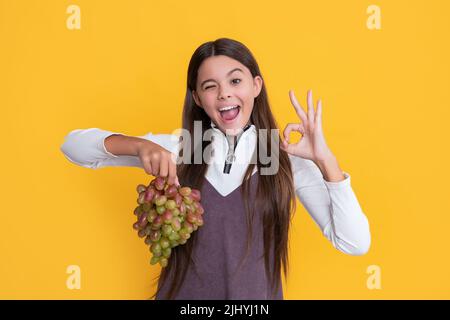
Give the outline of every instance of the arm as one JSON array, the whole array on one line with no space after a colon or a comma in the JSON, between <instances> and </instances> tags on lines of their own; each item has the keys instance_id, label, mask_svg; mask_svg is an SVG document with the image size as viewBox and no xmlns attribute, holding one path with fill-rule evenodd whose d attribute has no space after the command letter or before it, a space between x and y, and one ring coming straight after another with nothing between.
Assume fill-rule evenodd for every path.
<instances>
[{"instance_id":1,"label":"arm","mask_svg":"<svg viewBox=\"0 0 450 320\"><path fill-rule=\"evenodd\" d=\"M111 153L116 156L124 155L127 156L138 156L138 148L141 143L146 140L140 137L136 137L119 134L113 134L108 136L104 139L104 143L105 149L107 153Z\"/></svg>"},{"instance_id":2,"label":"arm","mask_svg":"<svg viewBox=\"0 0 450 320\"><path fill-rule=\"evenodd\" d=\"M320 168L313 161L289 155L293 164L294 181L297 196L309 214L320 228L323 234L332 244L337 249L349 255L362 255L367 253L371 244L371 237L368 219L363 212L353 191L351 185L350 175L346 172L342 171L344 180L339 181L326 181Z\"/></svg>"},{"instance_id":3,"label":"arm","mask_svg":"<svg viewBox=\"0 0 450 320\"><path fill-rule=\"evenodd\" d=\"M177 135L165 134L156 134L148 133L143 136L134 137L97 128L90 128L88 129L77 129L70 132L65 138L64 142L60 148L66 158L73 163L88 168L95 169L108 166L127 166L143 168L142 163L135 153L137 144L143 139L151 141L159 145L172 152L176 152L178 139Z\"/></svg>"}]
</instances>

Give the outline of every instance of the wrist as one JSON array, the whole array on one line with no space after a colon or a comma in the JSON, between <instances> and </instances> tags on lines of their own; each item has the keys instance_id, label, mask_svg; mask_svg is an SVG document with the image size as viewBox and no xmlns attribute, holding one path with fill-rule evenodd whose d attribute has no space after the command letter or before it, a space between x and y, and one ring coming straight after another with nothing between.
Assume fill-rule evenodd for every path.
<instances>
[{"instance_id":1,"label":"wrist","mask_svg":"<svg viewBox=\"0 0 450 320\"><path fill-rule=\"evenodd\" d=\"M133 146L132 151L134 156L138 156L140 150L145 143L149 141L148 140L136 137L135 138L133 142Z\"/></svg>"},{"instance_id":2,"label":"wrist","mask_svg":"<svg viewBox=\"0 0 450 320\"><path fill-rule=\"evenodd\" d=\"M330 155L320 160L315 161L316 165L318 166L322 173L324 179L329 182L336 182L343 181L345 178L342 171L339 166L336 158L334 155Z\"/></svg>"},{"instance_id":3,"label":"wrist","mask_svg":"<svg viewBox=\"0 0 450 320\"><path fill-rule=\"evenodd\" d=\"M324 167L328 165L337 161L335 156L330 151L330 153L323 157L319 159L317 158L313 160L316 164L316 165L320 167L320 166Z\"/></svg>"}]
</instances>

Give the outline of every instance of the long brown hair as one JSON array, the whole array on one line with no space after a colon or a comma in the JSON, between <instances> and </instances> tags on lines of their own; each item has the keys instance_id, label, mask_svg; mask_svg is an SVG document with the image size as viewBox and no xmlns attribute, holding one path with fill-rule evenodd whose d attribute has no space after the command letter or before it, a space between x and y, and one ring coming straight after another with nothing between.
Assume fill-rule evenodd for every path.
<instances>
[{"instance_id":1,"label":"long brown hair","mask_svg":"<svg viewBox=\"0 0 450 320\"><path fill-rule=\"evenodd\" d=\"M290 161L287 153L278 147L279 168L277 174L267 175L260 175L261 168L271 165L260 163L260 157L256 157L257 161L252 161L247 168L241 190L244 201L247 218L247 229L248 227L246 258L248 254L252 235L252 224L255 207L259 210L262 215L263 227L265 268L275 292L280 286L281 265L283 265L283 271L286 277L288 273L288 234L292 215L296 210L295 191ZM202 121L202 133L210 128L211 120L204 110L195 103L191 92L196 90L197 72L201 64L206 58L217 55L225 55L238 61L249 69L253 77L262 76L257 63L249 49L243 44L238 41L227 38L220 38L214 41L207 42L198 47L192 56L188 67L187 86L182 117L182 123L183 129L189 130L192 138L194 134L194 121ZM196 231L186 243L173 248L168 264L161 272L159 276L158 287L152 299L158 294L160 289L166 282L170 285L166 299L174 299L186 274L188 264L193 263L192 252L196 242ZM261 129L267 129L267 145L262 148L272 150L271 146L274 142L271 136L271 129L278 129L275 119L271 111L265 86L263 81L261 92L255 99L250 121L255 125L257 132ZM177 173L180 184L201 190L208 164L203 161L200 165L193 162L195 148L202 148L200 154L204 155L203 150L212 142L203 140L199 146L191 145L190 163L182 163L177 166ZM250 180L255 164L258 169L258 182L255 203L249 204ZM275 259L270 273L270 249ZM261 143L258 134L256 151Z\"/></svg>"}]
</instances>

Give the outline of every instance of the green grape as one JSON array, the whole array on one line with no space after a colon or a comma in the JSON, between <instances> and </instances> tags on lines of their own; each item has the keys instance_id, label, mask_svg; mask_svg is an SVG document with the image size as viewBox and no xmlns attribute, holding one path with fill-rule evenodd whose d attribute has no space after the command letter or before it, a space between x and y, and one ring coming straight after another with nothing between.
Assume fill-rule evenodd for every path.
<instances>
[{"instance_id":1,"label":"green grape","mask_svg":"<svg viewBox=\"0 0 450 320\"><path fill-rule=\"evenodd\" d=\"M180 235L176 232L173 231L169 236L168 235L169 240L176 240L176 241L180 239Z\"/></svg>"},{"instance_id":2,"label":"green grape","mask_svg":"<svg viewBox=\"0 0 450 320\"><path fill-rule=\"evenodd\" d=\"M156 196L154 201L157 206L162 206L166 203L167 199L167 197L163 195L158 195Z\"/></svg>"},{"instance_id":3,"label":"green grape","mask_svg":"<svg viewBox=\"0 0 450 320\"><path fill-rule=\"evenodd\" d=\"M150 247L150 251L155 254L156 253L158 253L162 251L162 249L161 245L157 242L153 243L152 244Z\"/></svg>"},{"instance_id":4,"label":"green grape","mask_svg":"<svg viewBox=\"0 0 450 320\"><path fill-rule=\"evenodd\" d=\"M187 228L188 232L191 233L193 232L193 225L187 221L186 221L184 222L183 223L183 227Z\"/></svg>"},{"instance_id":5,"label":"green grape","mask_svg":"<svg viewBox=\"0 0 450 320\"><path fill-rule=\"evenodd\" d=\"M180 238L186 240L190 238L190 234L187 229L188 228L182 228L179 232Z\"/></svg>"},{"instance_id":6,"label":"green grape","mask_svg":"<svg viewBox=\"0 0 450 320\"><path fill-rule=\"evenodd\" d=\"M152 209L149 213L147 217L148 222L152 223L154 220L158 215L156 211L157 210Z\"/></svg>"},{"instance_id":7,"label":"green grape","mask_svg":"<svg viewBox=\"0 0 450 320\"><path fill-rule=\"evenodd\" d=\"M161 257L153 256L150 261L150 264L153 265L154 265L159 262L160 258Z\"/></svg>"},{"instance_id":8,"label":"green grape","mask_svg":"<svg viewBox=\"0 0 450 320\"><path fill-rule=\"evenodd\" d=\"M172 210L176 208L176 202L173 200L167 200L165 204L165 207L168 209Z\"/></svg>"},{"instance_id":9,"label":"green grape","mask_svg":"<svg viewBox=\"0 0 450 320\"><path fill-rule=\"evenodd\" d=\"M193 201L191 197L189 196L184 196L183 198L183 202L187 204L192 204Z\"/></svg>"},{"instance_id":10,"label":"green grape","mask_svg":"<svg viewBox=\"0 0 450 320\"><path fill-rule=\"evenodd\" d=\"M162 267L166 267L168 264L168 259L163 257L161 258L160 258L159 262L161 266Z\"/></svg>"},{"instance_id":11,"label":"green grape","mask_svg":"<svg viewBox=\"0 0 450 320\"><path fill-rule=\"evenodd\" d=\"M171 226L169 225L163 225L162 228L162 234L167 237L173 232L173 230Z\"/></svg>"},{"instance_id":12,"label":"green grape","mask_svg":"<svg viewBox=\"0 0 450 320\"><path fill-rule=\"evenodd\" d=\"M162 254L165 258L169 258L171 254L171 248L169 247L165 248L164 248L162 252ZM169 246L169 243L168 244Z\"/></svg>"},{"instance_id":13,"label":"green grape","mask_svg":"<svg viewBox=\"0 0 450 320\"><path fill-rule=\"evenodd\" d=\"M153 253L153 256L160 257L162 256L162 251L162 250L155 253Z\"/></svg>"},{"instance_id":14,"label":"green grape","mask_svg":"<svg viewBox=\"0 0 450 320\"><path fill-rule=\"evenodd\" d=\"M162 215L166 210L165 206L158 206L157 205L156 210L159 215Z\"/></svg>"},{"instance_id":15,"label":"green grape","mask_svg":"<svg viewBox=\"0 0 450 320\"><path fill-rule=\"evenodd\" d=\"M170 247L173 248L179 245L179 242L175 240L170 240Z\"/></svg>"},{"instance_id":16,"label":"green grape","mask_svg":"<svg viewBox=\"0 0 450 320\"><path fill-rule=\"evenodd\" d=\"M170 242L167 238L163 237L164 238L161 238L160 242L159 242L161 246L162 249L165 249L169 247L170 246Z\"/></svg>"},{"instance_id":17,"label":"green grape","mask_svg":"<svg viewBox=\"0 0 450 320\"><path fill-rule=\"evenodd\" d=\"M177 208L173 209L172 212L173 216L174 216L178 217L180 214L180 210Z\"/></svg>"},{"instance_id":18,"label":"green grape","mask_svg":"<svg viewBox=\"0 0 450 320\"><path fill-rule=\"evenodd\" d=\"M189 187L183 187L178 189L180 190L178 191L183 197L185 196L189 196L191 193L191 188Z\"/></svg>"}]
</instances>

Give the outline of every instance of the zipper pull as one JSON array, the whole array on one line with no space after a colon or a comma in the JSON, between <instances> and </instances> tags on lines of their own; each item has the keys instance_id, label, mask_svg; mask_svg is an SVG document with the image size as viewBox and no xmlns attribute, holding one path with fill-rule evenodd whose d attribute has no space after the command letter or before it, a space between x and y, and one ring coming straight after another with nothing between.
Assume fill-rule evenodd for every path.
<instances>
[{"instance_id":1,"label":"zipper pull","mask_svg":"<svg viewBox=\"0 0 450 320\"><path fill-rule=\"evenodd\" d=\"M223 173L228 174L230 173L231 168L232 164L235 160L235 149L237 145L238 141L244 132L245 131L249 128L250 128L250 124L249 124L244 127L244 128L242 132L236 137L232 136L227 137L227 141L229 146L228 151L225 162Z\"/></svg>"},{"instance_id":2,"label":"zipper pull","mask_svg":"<svg viewBox=\"0 0 450 320\"><path fill-rule=\"evenodd\" d=\"M229 147L225 162L223 173L228 174L230 173L231 167L235 159L234 150L235 152L235 147L237 143L237 139L236 138L236 143L232 143L234 142L229 140L234 140L234 137L231 137L227 139Z\"/></svg>"}]
</instances>

